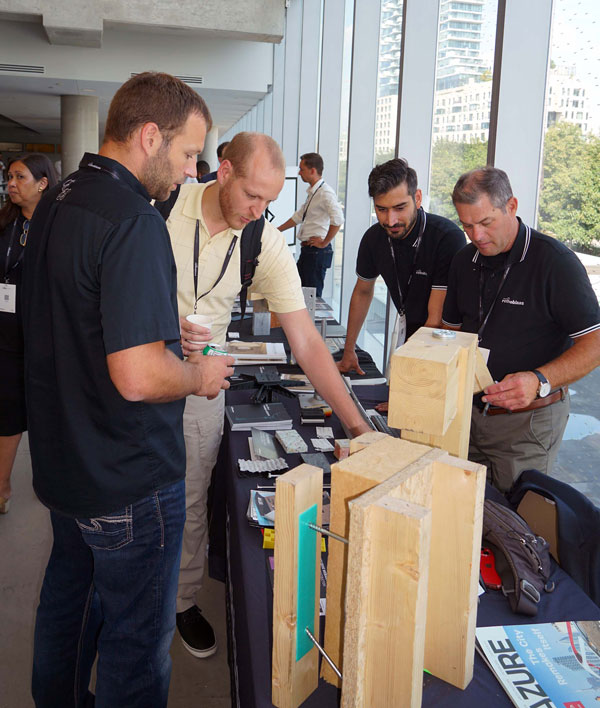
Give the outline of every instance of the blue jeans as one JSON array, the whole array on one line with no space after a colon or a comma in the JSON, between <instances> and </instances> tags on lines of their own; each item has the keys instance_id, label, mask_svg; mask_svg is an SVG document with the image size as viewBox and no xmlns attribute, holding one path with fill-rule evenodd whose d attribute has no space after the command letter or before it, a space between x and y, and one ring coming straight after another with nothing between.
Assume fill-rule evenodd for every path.
<instances>
[{"instance_id":1,"label":"blue jeans","mask_svg":"<svg viewBox=\"0 0 600 708\"><path fill-rule=\"evenodd\" d=\"M171 668L169 651L175 627L175 608L182 535L185 518L185 481L180 481L112 514L92 519L73 519L51 512L54 542L42 586L35 627L32 692L36 708L159 708L166 707ZM97 650L98 660L95 700L88 688L91 670Z\"/></svg>"},{"instance_id":2,"label":"blue jeans","mask_svg":"<svg viewBox=\"0 0 600 708\"><path fill-rule=\"evenodd\" d=\"M331 266L333 255L333 251L332 247L329 243L325 248L320 248L313 246L302 246L297 263L298 270L301 280L302 287L316 287L316 297L321 297L323 289L326 270Z\"/></svg>"}]
</instances>

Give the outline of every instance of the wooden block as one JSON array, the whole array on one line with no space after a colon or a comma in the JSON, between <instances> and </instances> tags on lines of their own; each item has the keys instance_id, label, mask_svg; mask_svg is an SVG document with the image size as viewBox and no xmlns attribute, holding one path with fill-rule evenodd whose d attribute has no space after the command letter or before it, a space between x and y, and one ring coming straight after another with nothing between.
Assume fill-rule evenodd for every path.
<instances>
[{"instance_id":1,"label":"wooden block","mask_svg":"<svg viewBox=\"0 0 600 708\"><path fill-rule=\"evenodd\" d=\"M431 530L431 512L423 507L379 493L377 487L350 504L350 536L344 643L344 666L341 705L345 708L385 708L389 706L404 706L415 708L421 707L430 536ZM374 501L366 500L375 492L380 498Z\"/></svg>"},{"instance_id":2,"label":"wooden block","mask_svg":"<svg viewBox=\"0 0 600 708\"><path fill-rule=\"evenodd\" d=\"M384 433L377 431L369 431L350 440L350 446L349 453L351 455L361 450L370 445L383 439L388 436Z\"/></svg>"},{"instance_id":3,"label":"wooden block","mask_svg":"<svg viewBox=\"0 0 600 708\"><path fill-rule=\"evenodd\" d=\"M391 360L388 423L391 427L435 435L444 435L456 414L458 406L459 368L459 357L462 346L461 332L452 340L443 340L433 337L433 329L422 327L409 338L406 343L395 351Z\"/></svg>"},{"instance_id":4,"label":"wooden block","mask_svg":"<svg viewBox=\"0 0 600 708\"><path fill-rule=\"evenodd\" d=\"M346 538L349 532L349 519L348 502L384 481L430 451L429 448L379 433L366 433L351 441L351 451L353 442L359 441L366 436L377 435L376 442L340 462L332 464L332 473L330 530ZM347 545L332 540L329 545L327 595L327 611L325 627L325 649L338 667L342 666L345 585L347 569ZM321 676L334 685L341 685L337 676L326 662L322 662Z\"/></svg>"},{"instance_id":5,"label":"wooden block","mask_svg":"<svg viewBox=\"0 0 600 708\"><path fill-rule=\"evenodd\" d=\"M486 471L484 466L458 459L446 454L434 461L432 483L432 522L425 653L425 668L436 676L464 690L472 678L473 670L483 507Z\"/></svg>"},{"instance_id":6,"label":"wooden block","mask_svg":"<svg viewBox=\"0 0 600 708\"><path fill-rule=\"evenodd\" d=\"M483 349L477 346L475 357L475 367L474 388L473 393L475 394L484 390L487 386L492 385L494 381L487 367L487 358L489 355L489 350Z\"/></svg>"},{"instance_id":7,"label":"wooden block","mask_svg":"<svg viewBox=\"0 0 600 708\"><path fill-rule=\"evenodd\" d=\"M321 518L322 488L322 469L304 464L278 477L276 484L276 502L274 568L272 685L272 702L279 708L297 708L318 686L318 650L314 646L302 656L298 656L299 635L297 629L304 632L298 623L298 615L303 613L303 599L298 595L304 591L311 596L313 634L318 637L321 535L314 531L314 566L314 581L310 587L298 588L299 564L299 542L303 532L299 527L299 517L316 505L316 518L319 525Z\"/></svg>"},{"instance_id":8,"label":"wooden block","mask_svg":"<svg viewBox=\"0 0 600 708\"><path fill-rule=\"evenodd\" d=\"M458 457L466 459L468 455L470 428L472 409L472 393L475 365L475 355L477 344L477 335L469 333L456 332L457 352L457 369L458 373L457 402L456 413L447 430L443 435L436 435L421 431L402 429L401 435L405 439L443 449ZM399 405L397 396L394 403L390 397L389 421L393 418L393 407ZM421 328L413 337L418 335L425 328ZM440 403L433 401L434 408ZM394 422L390 422L393 427L397 427ZM403 402L400 407L406 407Z\"/></svg>"},{"instance_id":9,"label":"wooden block","mask_svg":"<svg viewBox=\"0 0 600 708\"><path fill-rule=\"evenodd\" d=\"M339 461L348 457L350 453L350 439L336 439L334 446L334 455Z\"/></svg>"}]
</instances>

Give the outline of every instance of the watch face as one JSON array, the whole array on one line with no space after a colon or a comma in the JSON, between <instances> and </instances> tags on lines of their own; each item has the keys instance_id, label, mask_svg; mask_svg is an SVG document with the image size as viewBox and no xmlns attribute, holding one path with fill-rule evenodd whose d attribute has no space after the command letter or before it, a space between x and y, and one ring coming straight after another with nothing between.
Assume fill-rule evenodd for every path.
<instances>
[{"instance_id":1,"label":"watch face","mask_svg":"<svg viewBox=\"0 0 600 708\"><path fill-rule=\"evenodd\" d=\"M542 398L547 396L550 392L551 388L550 383L546 381L546 382L540 384L539 392L538 396Z\"/></svg>"}]
</instances>

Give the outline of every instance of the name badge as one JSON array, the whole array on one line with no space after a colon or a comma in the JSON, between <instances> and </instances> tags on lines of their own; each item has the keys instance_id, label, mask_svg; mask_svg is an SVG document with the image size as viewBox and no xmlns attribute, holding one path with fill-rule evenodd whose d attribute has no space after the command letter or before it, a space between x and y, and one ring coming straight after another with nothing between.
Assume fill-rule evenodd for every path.
<instances>
[{"instance_id":1,"label":"name badge","mask_svg":"<svg viewBox=\"0 0 600 708\"><path fill-rule=\"evenodd\" d=\"M0 312L16 313L16 284L0 283Z\"/></svg>"},{"instance_id":2,"label":"name badge","mask_svg":"<svg viewBox=\"0 0 600 708\"><path fill-rule=\"evenodd\" d=\"M397 333L396 344L396 348L401 346L405 343L406 339L407 328L406 317L405 313L401 313L403 314L398 314L394 328Z\"/></svg>"}]
</instances>

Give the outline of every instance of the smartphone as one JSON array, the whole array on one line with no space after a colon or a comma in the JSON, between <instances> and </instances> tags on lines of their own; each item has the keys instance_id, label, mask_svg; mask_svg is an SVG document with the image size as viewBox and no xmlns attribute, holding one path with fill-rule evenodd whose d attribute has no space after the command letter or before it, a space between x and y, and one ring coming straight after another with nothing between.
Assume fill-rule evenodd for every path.
<instances>
[{"instance_id":1,"label":"smartphone","mask_svg":"<svg viewBox=\"0 0 600 708\"><path fill-rule=\"evenodd\" d=\"M500 590L502 585L501 579L496 570L494 555L490 548L484 547L481 550L480 569L481 577L486 587L491 589Z\"/></svg>"}]
</instances>

